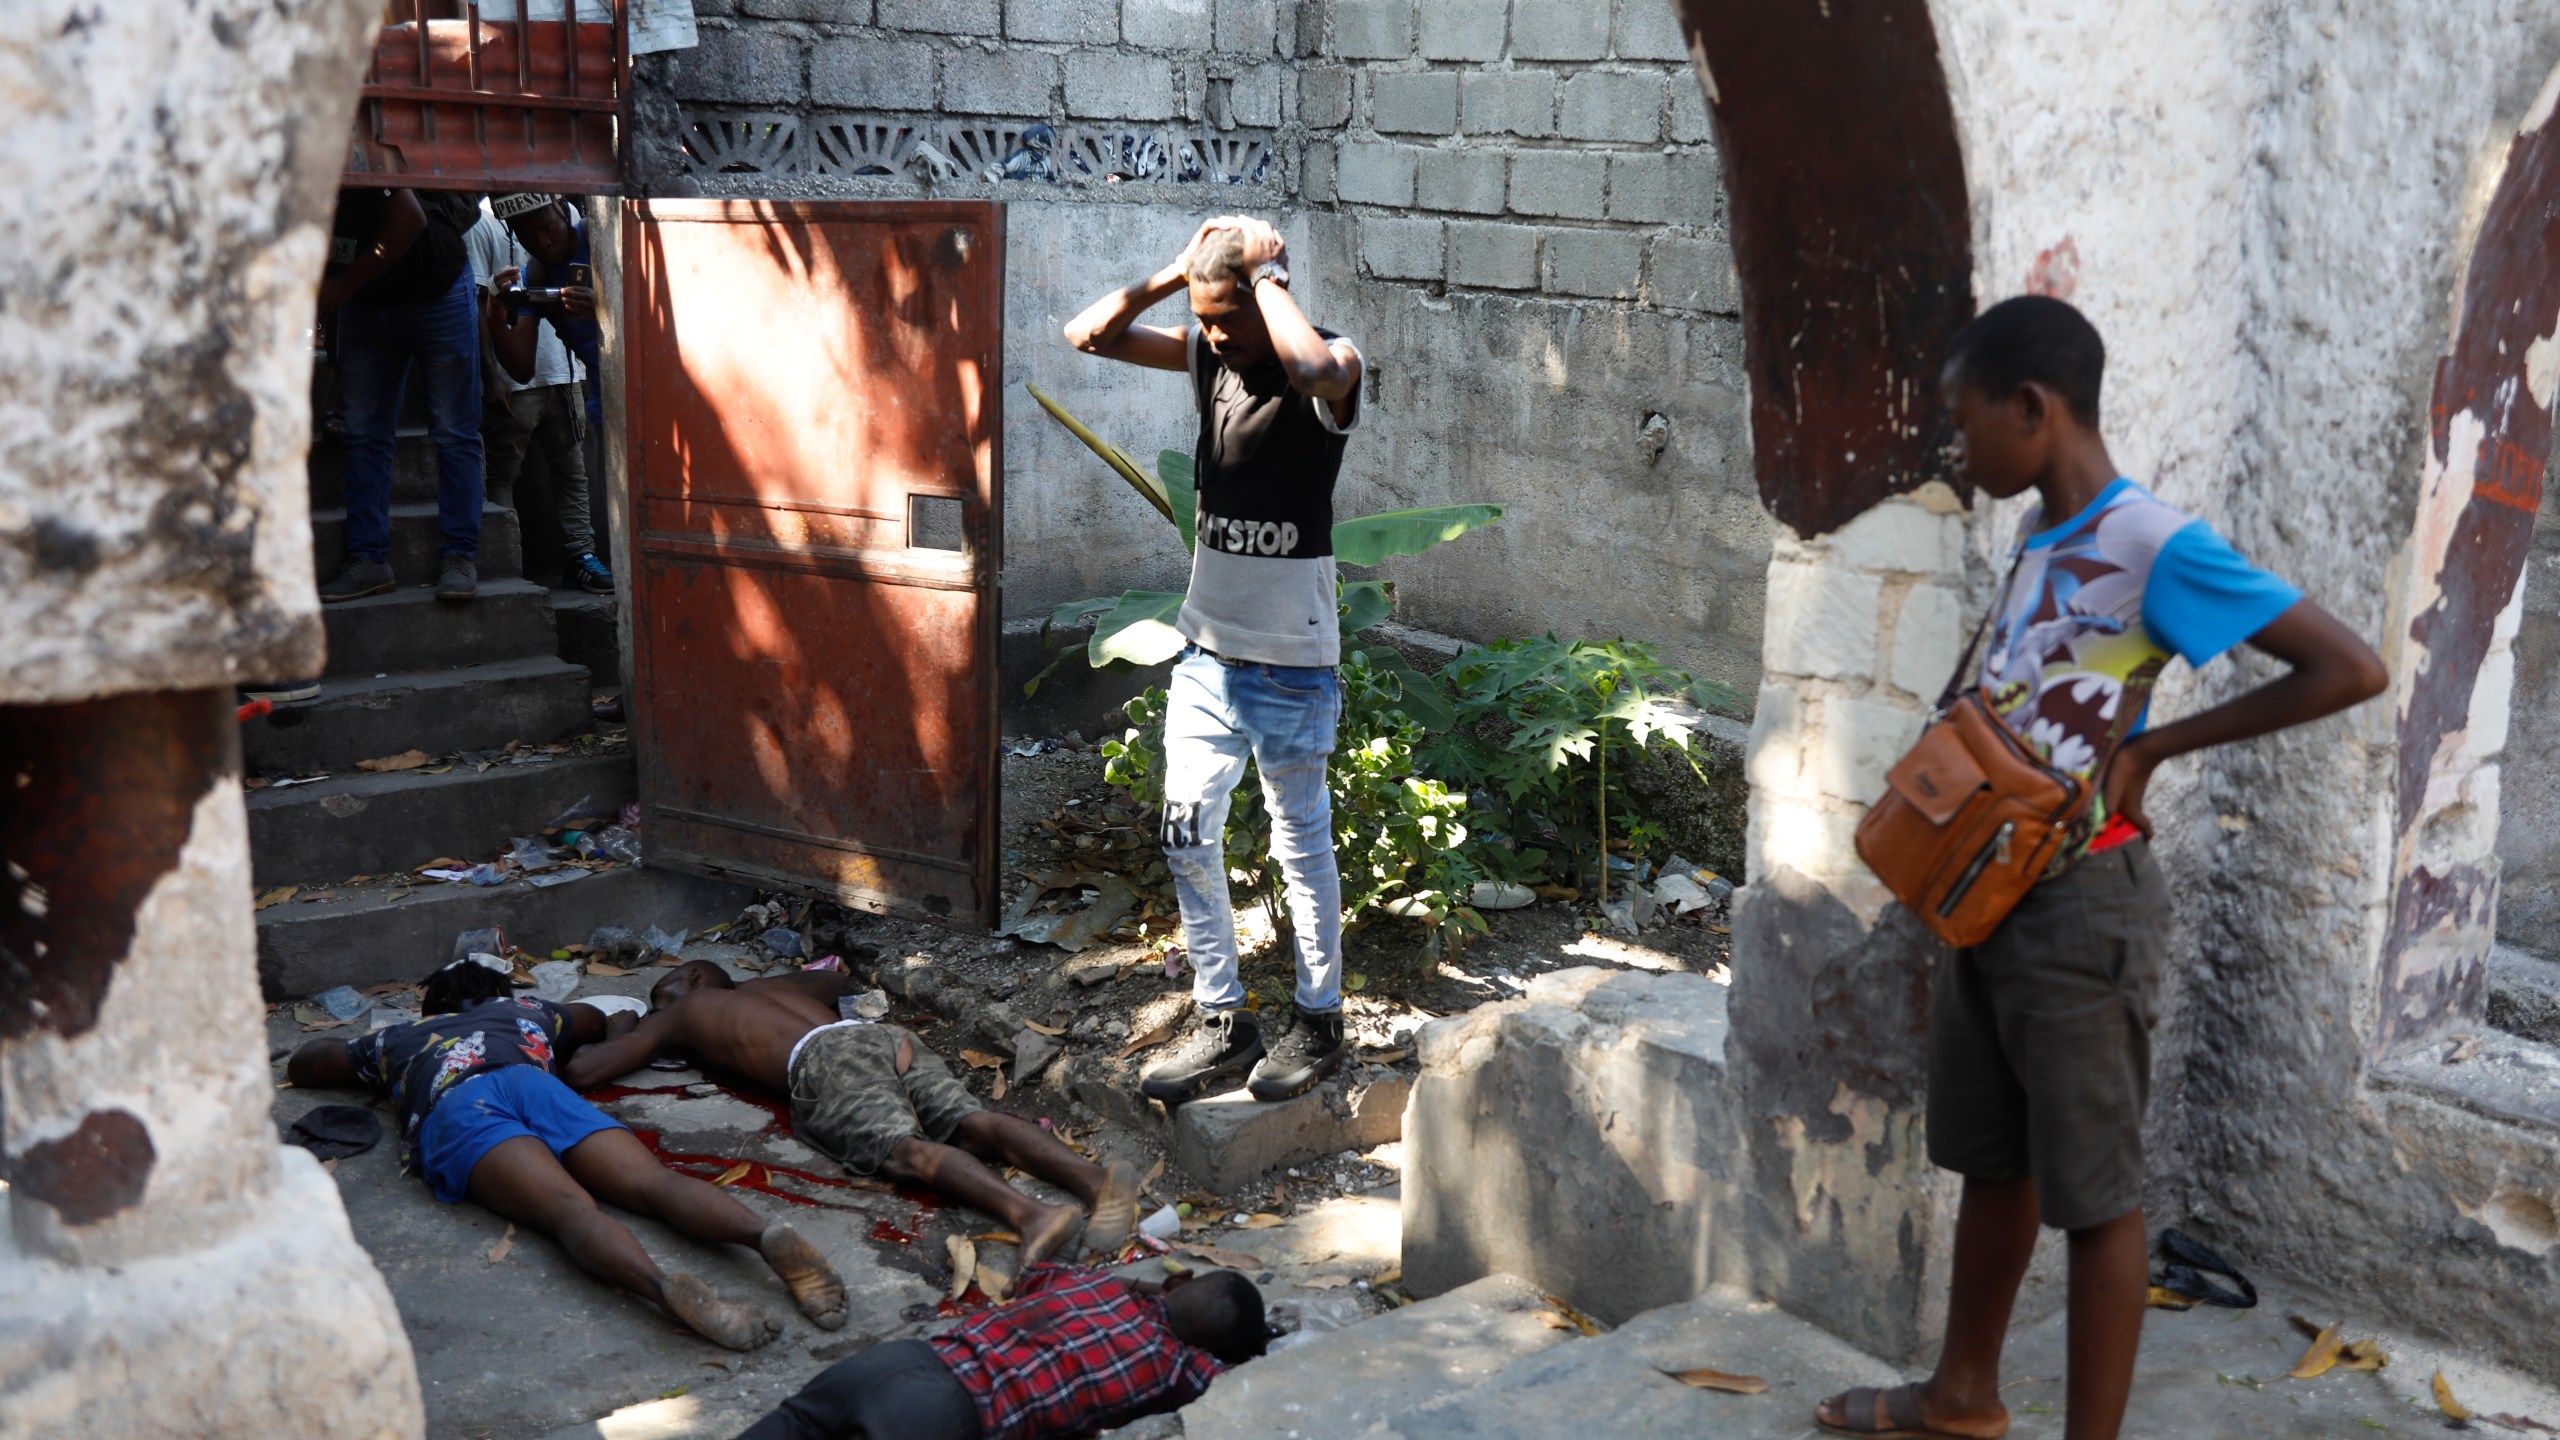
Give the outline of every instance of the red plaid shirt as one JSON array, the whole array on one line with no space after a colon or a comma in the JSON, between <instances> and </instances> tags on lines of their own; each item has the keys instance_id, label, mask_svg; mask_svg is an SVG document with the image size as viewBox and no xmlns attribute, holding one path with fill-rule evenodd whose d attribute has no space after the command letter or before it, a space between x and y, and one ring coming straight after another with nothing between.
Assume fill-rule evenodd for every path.
<instances>
[{"instance_id":1,"label":"red plaid shirt","mask_svg":"<svg viewBox=\"0 0 2560 1440\"><path fill-rule=\"evenodd\" d=\"M984 1440L1039 1440L1086 1435L1181 1406L1202 1394L1222 1367L1212 1356L1179 1340L1169 1326L1162 1301L1139 1293L1111 1274L1062 1265L1029 1266L1016 1284L1016 1298L927 1340L977 1403Z\"/></svg>"}]
</instances>

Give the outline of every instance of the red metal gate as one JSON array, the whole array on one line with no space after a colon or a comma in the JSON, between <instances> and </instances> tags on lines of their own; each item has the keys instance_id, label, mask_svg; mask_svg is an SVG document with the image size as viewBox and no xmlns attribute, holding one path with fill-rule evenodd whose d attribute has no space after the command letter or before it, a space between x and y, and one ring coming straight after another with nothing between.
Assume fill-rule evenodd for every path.
<instances>
[{"instance_id":1,"label":"red metal gate","mask_svg":"<svg viewBox=\"0 0 2560 1440\"><path fill-rule=\"evenodd\" d=\"M619 141L628 132L629 74L627 0L566 0L499 7L509 18L484 21L479 0L472 0L459 19L408 19L382 27L362 92L342 184L473 191L525 190L609 194L621 189ZM542 8L556 13L545 19L531 18Z\"/></svg>"},{"instance_id":2,"label":"red metal gate","mask_svg":"<svg viewBox=\"0 0 2560 1440\"><path fill-rule=\"evenodd\" d=\"M985 926L995 914L1004 215L991 202L629 201L623 228L633 572L634 726L650 863L828 895L848 904Z\"/></svg>"}]
</instances>

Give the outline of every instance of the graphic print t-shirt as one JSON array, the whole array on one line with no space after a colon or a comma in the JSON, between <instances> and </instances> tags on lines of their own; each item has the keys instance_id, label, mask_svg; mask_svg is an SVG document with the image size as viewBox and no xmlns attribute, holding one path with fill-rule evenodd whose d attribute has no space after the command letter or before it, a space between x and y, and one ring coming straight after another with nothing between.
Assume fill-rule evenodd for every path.
<instances>
[{"instance_id":1,"label":"graphic print t-shirt","mask_svg":"<svg viewBox=\"0 0 2560 1440\"><path fill-rule=\"evenodd\" d=\"M1277 356L1241 372L1222 363L1195 325L1187 335L1189 367L1201 420L1195 456L1197 537L1189 588L1175 625L1192 642L1229 659L1293 667L1330 667L1339 663L1340 648L1332 528L1332 496L1347 438L1361 417L1356 389L1349 423L1336 424L1331 401L1294 391ZM1319 328L1328 343L1340 338Z\"/></svg>"},{"instance_id":2,"label":"graphic print t-shirt","mask_svg":"<svg viewBox=\"0 0 2560 1440\"><path fill-rule=\"evenodd\" d=\"M415 1168L419 1132L435 1105L460 1082L483 1072L515 1065L533 1065L548 1072L569 1019L563 1006L529 996L493 1000L464 1011L376 1031L348 1044L358 1081L378 1093L388 1094L402 1117L402 1161L405 1168Z\"/></svg>"},{"instance_id":3,"label":"graphic print t-shirt","mask_svg":"<svg viewBox=\"0 0 2560 1440\"><path fill-rule=\"evenodd\" d=\"M1996 611L1979 674L1980 693L1990 709L2045 763L2090 782L2119 743L2142 730L2153 685L2171 655L2199 667L2261 630L2302 597L2295 587L2251 565L2207 524L2167 504L2128 479L2118 478L2084 509L2052 529L2041 529L2041 509L2028 515L2015 574ZM2101 796L2065 839L2056 868L2077 860L2108 819Z\"/></svg>"}]
</instances>

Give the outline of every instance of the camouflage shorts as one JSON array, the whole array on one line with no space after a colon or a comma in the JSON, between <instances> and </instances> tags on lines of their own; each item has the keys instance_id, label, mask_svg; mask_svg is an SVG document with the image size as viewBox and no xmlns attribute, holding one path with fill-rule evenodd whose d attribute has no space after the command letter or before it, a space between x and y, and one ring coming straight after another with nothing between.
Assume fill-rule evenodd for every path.
<instances>
[{"instance_id":1,"label":"camouflage shorts","mask_svg":"<svg viewBox=\"0 0 2560 1440\"><path fill-rule=\"evenodd\" d=\"M877 1174L898 1142L912 1136L945 1143L961 1121L983 1108L928 1047L906 1030L887 1024L856 1024L820 1030L805 1042L789 1068L792 1122L797 1137L859 1176ZM913 1058L905 1075L897 1073L896 1054L901 1039L909 1042Z\"/></svg>"}]
</instances>

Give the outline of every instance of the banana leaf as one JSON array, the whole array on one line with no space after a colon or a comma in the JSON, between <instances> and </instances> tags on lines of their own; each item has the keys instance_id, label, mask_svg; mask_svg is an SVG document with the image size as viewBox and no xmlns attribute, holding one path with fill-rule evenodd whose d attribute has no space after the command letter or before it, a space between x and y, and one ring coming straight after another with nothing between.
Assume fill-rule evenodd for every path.
<instances>
[{"instance_id":1,"label":"banana leaf","mask_svg":"<svg viewBox=\"0 0 2560 1440\"><path fill-rule=\"evenodd\" d=\"M1454 706L1437 680L1415 669L1399 651L1387 646L1366 647L1359 652L1372 668L1396 677L1400 692L1399 707L1406 715L1429 731L1444 731L1455 723L1457 716Z\"/></svg>"},{"instance_id":2,"label":"banana leaf","mask_svg":"<svg viewBox=\"0 0 2560 1440\"><path fill-rule=\"evenodd\" d=\"M1089 646L1093 662L1098 666L1121 659L1140 666L1157 664L1173 658L1187 642L1172 623L1185 598L1181 593L1130 591L1121 596L1116 606L1096 622Z\"/></svg>"},{"instance_id":3,"label":"banana leaf","mask_svg":"<svg viewBox=\"0 0 2560 1440\"><path fill-rule=\"evenodd\" d=\"M1161 514L1188 530L1188 519L1179 518L1162 481L1144 474L1124 451L1093 433L1036 385L1026 382L1024 387L1042 407L1102 459Z\"/></svg>"},{"instance_id":4,"label":"banana leaf","mask_svg":"<svg viewBox=\"0 0 2560 1440\"><path fill-rule=\"evenodd\" d=\"M1500 505L1470 504L1378 513L1337 523L1331 533L1336 557L1342 563L1363 567L1374 566L1390 556L1415 555L1500 519L1506 508Z\"/></svg>"},{"instance_id":5,"label":"banana leaf","mask_svg":"<svg viewBox=\"0 0 2560 1440\"><path fill-rule=\"evenodd\" d=\"M1376 581L1342 582L1339 587L1339 601L1341 609L1341 631L1346 636L1351 636L1385 619L1393 608L1392 591L1387 582Z\"/></svg>"},{"instance_id":6,"label":"banana leaf","mask_svg":"<svg viewBox=\"0 0 2560 1440\"><path fill-rule=\"evenodd\" d=\"M1171 507L1172 517L1180 531L1187 553L1195 548L1195 531L1197 510L1194 460L1191 456L1169 449L1160 452L1157 462L1158 477Z\"/></svg>"}]
</instances>

